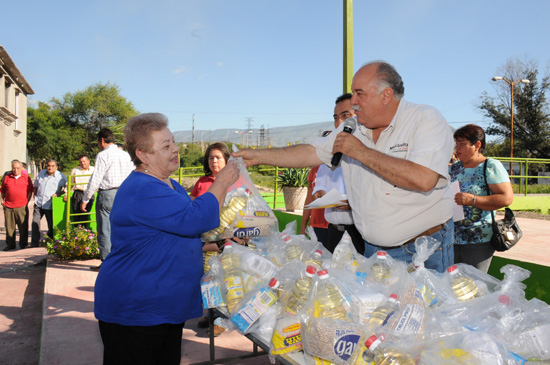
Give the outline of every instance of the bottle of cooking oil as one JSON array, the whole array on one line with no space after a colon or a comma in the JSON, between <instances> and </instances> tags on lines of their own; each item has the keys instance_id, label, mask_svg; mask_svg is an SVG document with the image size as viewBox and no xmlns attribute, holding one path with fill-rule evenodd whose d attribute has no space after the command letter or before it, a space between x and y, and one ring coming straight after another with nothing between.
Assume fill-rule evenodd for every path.
<instances>
[{"instance_id":1,"label":"bottle of cooking oil","mask_svg":"<svg viewBox=\"0 0 550 365\"><path fill-rule=\"evenodd\" d=\"M376 307L371 316L368 322L368 329L373 330L383 325L390 315L397 309L398 305L397 301L398 297L396 294L391 294L388 300L384 303Z\"/></svg>"},{"instance_id":2,"label":"bottle of cooking oil","mask_svg":"<svg viewBox=\"0 0 550 365\"><path fill-rule=\"evenodd\" d=\"M229 227L234 220L237 213L243 209L246 206L249 196L250 198L251 192L246 188L244 196L236 196L232 197L227 205L222 208L222 212L220 214L220 218L221 224L225 227Z\"/></svg>"},{"instance_id":3,"label":"bottle of cooking oil","mask_svg":"<svg viewBox=\"0 0 550 365\"><path fill-rule=\"evenodd\" d=\"M349 317L344 302L344 298L335 283L328 282L329 274L327 269L319 271L318 274L320 280L315 302L314 317L319 318L339 319L348 321Z\"/></svg>"},{"instance_id":4,"label":"bottle of cooking oil","mask_svg":"<svg viewBox=\"0 0 550 365\"><path fill-rule=\"evenodd\" d=\"M322 260L321 255L322 257L322 251L320 250L316 250L311 256L308 260L305 261L306 266L313 266L317 269L318 275L319 273L319 272L322 268Z\"/></svg>"},{"instance_id":5,"label":"bottle of cooking oil","mask_svg":"<svg viewBox=\"0 0 550 365\"><path fill-rule=\"evenodd\" d=\"M213 241L218 239L225 229L231 226L236 217L237 213L243 209L246 205L248 200L251 195L250 190L246 189L243 196L235 196L231 198L228 204L223 206L220 211L220 225L216 228L207 232L203 236L203 240L206 239L206 241Z\"/></svg>"},{"instance_id":6,"label":"bottle of cooking oil","mask_svg":"<svg viewBox=\"0 0 550 365\"><path fill-rule=\"evenodd\" d=\"M388 261L387 252L383 251L377 251L376 262L372 265L370 270L376 281L382 282L390 276L391 270L390 265Z\"/></svg>"},{"instance_id":7,"label":"bottle of cooking oil","mask_svg":"<svg viewBox=\"0 0 550 365\"><path fill-rule=\"evenodd\" d=\"M285 308L285 312L289 314L294 315L302 309L308 298L309 294L312 284L312 278L317 270L314 266L308 266L305 273L304 277L300 277L296 280L292 289L292 293L290 298Z\"/></svg>"},{"instance_id":8,"label":"bottle of cooking oil","mask_svg":"<svg viewBox=\"0 0 550 365\"><path fill-rule=\"evenodd\" d=\"M415 362L411 356L397 349L390 347L382 347L378 346L382 343L381 339L380 339L373 335L365 343L365 345L372 354L374 358L374 363L377 365L415 365Z\"/></svg>"},{"instance_id":9,"label":"bottle of cooking oil","mask_svg":"<svg viewBox=\"0 0 550 365\"><path fill-rule=\"evenodd\" d=\"M224 280L227 290L226 300L229 313L231 313L235 305L243 298L244 294L243 281L242 282L241 268L239 256L233 251L233 247L231 242L227 242L225 245L224 251L221 257L221 262L224 272Z\"/></svg>"},{"instance_id":10,"label":"bottle of cooking oil","mask_svg":"<svg viewBox=\"0 0 550 365\"><path fill-rule=\"evenodd\" d=\"M288 260L298 259L299 261L302 254L302 250L300 246L292 242L292 239L290 235L283 231L282 236L283 240L286 244L285 249Z\"/></svg>"},{"instance_id":11,"label":"bottle of cooking oil","mask_svg":"<svg viewBox=\"0 0 550 365\"><path fill-rule=\"evenodd\" d=\"M357 348L354 352L350 361L355 365L359 365L374 364L374 355L367 347L364 341L374 335L377 328L385 324L385 321L394 313L398 306L397 300L398 296L395 294L391 294L388 300L375 308L366 326L366 328L358 343Z\"/></svg>"},{"instance_id":12,"label":"bottle of cooking oil","mask_svg":"<svg viewBox=\"0 0 550 365\"><path fill-rule=\"evenodd\" d=\"M456 297L461 301L465 301L476 297L478 292L478 288L474 280L460 272L457 265L453 265L447 269L450 276L451 282L451 288Z\"/></svg>"}]
</instances>

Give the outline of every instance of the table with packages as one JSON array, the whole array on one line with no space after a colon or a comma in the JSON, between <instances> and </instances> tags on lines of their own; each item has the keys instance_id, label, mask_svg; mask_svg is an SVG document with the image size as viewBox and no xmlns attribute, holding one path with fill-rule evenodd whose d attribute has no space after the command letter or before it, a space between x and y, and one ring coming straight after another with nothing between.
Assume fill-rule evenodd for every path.
<instances>
[{"instance_id":1,"label":"table with packages","mask_svg":"<svg viewBox=\"0 0 550 365\"><path fill-rule=\"evenodd\" d=\"M213 334L214 332L213 325L214 327L214 316L228 319L228 314L226 310L221 308L211 308L209 311L209 350L210 360L205 362L195 363L192 365L201 365L225 363L241 359L251 358L268 354L270 349L269 340L249 333L249 334L242 335L246 337L254 344L253 352L249 354L236 357L216 359L215 354L215 338ZM305 359L302 352L280 355L275 356L278 362L284 365L300 365L305 364ZM262 350L263 351L258 351L258 347Z\"/></svg>"}]
</instances>

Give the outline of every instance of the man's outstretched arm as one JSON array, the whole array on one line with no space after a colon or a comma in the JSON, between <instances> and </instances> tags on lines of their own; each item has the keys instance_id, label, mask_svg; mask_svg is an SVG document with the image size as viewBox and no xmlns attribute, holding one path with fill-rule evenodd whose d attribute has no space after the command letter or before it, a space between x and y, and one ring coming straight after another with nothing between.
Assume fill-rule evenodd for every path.
<instances>
[{"instance_id":1,"label":"man's outstretched arm","mask_svg":"<svg viewBox=\"0 0 550 365\"><path fill-rule=\"evenodd\" d=\"M238 157L242 157L247 167L255 165L266 165L296 168L317 166L323 163L319 158L314 147L308 144L299 144L282 148L258 149L244 149L233 153L233 156Z\"/></svg>"}]
</instances>

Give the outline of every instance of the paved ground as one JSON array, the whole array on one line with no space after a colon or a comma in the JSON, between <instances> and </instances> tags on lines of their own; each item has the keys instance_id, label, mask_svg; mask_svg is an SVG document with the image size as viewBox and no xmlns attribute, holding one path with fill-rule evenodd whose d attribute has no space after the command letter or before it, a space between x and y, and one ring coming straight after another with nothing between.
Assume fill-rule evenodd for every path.
<instances>
[{"instance_id":1,"label":"paved ground","mask_svg":"<svg viewBox=\"0 0 550 365\"><path fill-rule=\"evenodd\" d=\"M89 266L99 264L99 260L65 262L49 259L45 248L28 248L0 253L0 364L13 365L41 364L45 365L58 364L102 365L102 345L96 320L93 315L93 289L97 273L89 270ZM181 364L190 364L209 360L209 340L206 330L197 328L198 318L186 323L183 335ZM215 339L216 347L216 358L234 357L250 354L253 350L252 342L236 332L224 333ZM247 365L270 364L268 357L264 356L243 360L236 360L229 363ZM0 251L5 247L5 231L0 229ZM4 222L3 212L0 208L0 228ZM41 228L44 232L47 228L44 220Z\"/></svg>"},{"instance_id":2,"label":"paved ground","mask_svg":"<svg viewBox=\"0 0 550 365\"><path fill-rule=\"evenodd\" d=\"M97 274L89 270L89 266L98 264L98 260L63 263L50 259L46 264L47 256L45 248L29 248L29 249L4 252L0 251L0 286L2 293L0 297L0 364L101 364L102 348L96 321L93 316L93 288ZM550 266L550 221L521 218L517 219L524 232L524 237L513 250L499 255L508 258ZM187 322L184 331L182 345L182 365L209 360L208 340L206 330L197 328L197 319ZM245 354L252 351L252 343L237 332L223 334L216 339L216 354L218 358ZM258 358L234 361L233 364L270 364L266 355ZM5 247L5 232L0 230L0 250ZM3 213L0 209L0 226L3 226Z\"/></svg>"}]
</instances>

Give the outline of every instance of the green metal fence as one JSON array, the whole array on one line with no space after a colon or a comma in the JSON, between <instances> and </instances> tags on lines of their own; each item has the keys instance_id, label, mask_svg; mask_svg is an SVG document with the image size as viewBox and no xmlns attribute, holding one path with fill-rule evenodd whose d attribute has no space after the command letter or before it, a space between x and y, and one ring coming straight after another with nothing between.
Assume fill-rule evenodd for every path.
<instances>
[{"instance_id":1,"label":"green metal fence","mask_svg":"<svg viewBox=\"0 0 550 365\"><path fill-rule=\"evenodd\" d=\"M528 192L529 180L538 179L546 179L550 178L550 176L529 175L529 166L538 165L550 165L550 159L521 158L497 157L491 157L501 162L510 173L509 164L516 165L514 164L519 164L519 174L512 174L511 172L510 178L512 179L519 180L519 186L520 192L527 196ZM549 167L543 170L550 171Z\"/></svg>"},{"instance_id":2,"label":"green metal fence","mask_svg":"<svg viewBox=\"0 0 550 365\"><path fill-rule=\"evenodd\" d=\"M550 166L550 159L511 158L503 157L492 157L502 162L506 168L511 161L516 166L515 170L519 170L521 173L511 175L511 178L519 181L520 192L526 197L529 189L529 182L535 179L548 179L550 176L529 175L529 167L535 165L541 165ZM276 209L284 206L284 199L282 193L280 193L277 178L282 168L277 167L264 167L257 170L261 172L272 172L272 176L274 183L274 189L273 193L263 193L262 195L272 209ZM194 167L183 167L178 170L170 177L176 180L182 185L184 178L203 176L202 166L196 166ZM526 205L525 202L519 201L516 207L512 206L513 209L528 210L541 210L543 213L548 212L549 207L546 207L545 199L542 206L539 205L531 207L531 203ZM64 214L65 228L76 222L71 222L71 218L79 214L70 212L70 199L67 199L67 206L63 208ZM68 191L70 192L75 184L73 183L71 178L76 176L69 176ZM92 214L95 215L95 209L91 213L80 213L80 215ZM83 223L94 223L96 219L92 219ZM80 176L91 176L89 175L77 175ZM541 202L540 197L536 200ZM550 171L548 167L544 169Z\"/></svg>"}]
</instances>

